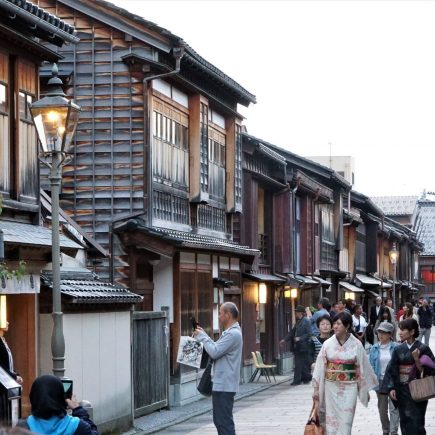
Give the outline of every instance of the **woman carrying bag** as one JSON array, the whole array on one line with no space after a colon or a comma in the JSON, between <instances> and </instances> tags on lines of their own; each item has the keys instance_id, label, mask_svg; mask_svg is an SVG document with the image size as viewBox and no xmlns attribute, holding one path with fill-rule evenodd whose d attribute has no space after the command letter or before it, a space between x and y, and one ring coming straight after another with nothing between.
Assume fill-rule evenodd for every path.
<instances>
[{"instance_id":1,"label":"woman carrying bag","mask_svg":"<svg viewBox=\"0 0 435 435\"><path fill-rule=\"evenodd\" d=\"M411 395L409 383L422 377L423 368L421 362L426 360L435 362L435 358L430 348L416 339L419 335L419 329L417 321L413 318L404 320L399 323L401 344L397 345L393 351L391 359L386 371L381 388L381 393L388 393L390 397L398 406L400 417L400 424L402 435L425 435L425 416L428 403L428 400L416 401ZM424 371L425 376L434 374L434 370L426 367Z\"/></svg>"}]
</instances>

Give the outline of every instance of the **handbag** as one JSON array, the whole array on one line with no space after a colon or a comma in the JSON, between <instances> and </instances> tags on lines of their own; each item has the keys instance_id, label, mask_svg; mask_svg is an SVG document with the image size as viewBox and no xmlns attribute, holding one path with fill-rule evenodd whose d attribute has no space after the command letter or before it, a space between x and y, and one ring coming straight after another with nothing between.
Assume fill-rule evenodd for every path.
<instances>
[{"instance_id":1,"label":"handbag","mask_svg":"<svg viewBox=\"0 0 435 435\"><path fill-rule=\"evenodd\" d=\"M199 383L197 387L198 392L203 395L209 397L207 396L211 396L212 392L212 388L213 384L212 380L211 373L213 362L214 361L210 358L209 357L207 365L202 375Z\"/></svg>"},{"instance_id":2,"label":"handbag","mask_svg":"<svg viewBox=\"0 0 435 435\"><path fill-rule=\"evenodd\" d=\"M314 405L313 403L313 407L310 413L309 419L305 427L304 431L304 435L324 435L324 429L322 425L321 426L318 418L314 416Z\"/></svg>"},{"instance_id":3,"label":"handbag","mask_svg":"<svg viewBox=\"0 0 435 435\"><path fill-rule=\"evenodd\" d=\"M435 397L435 376L428 376L413 380L409 382L409 388L412 399L417 402L424 401Z\"/></svg>"}]
</instances>

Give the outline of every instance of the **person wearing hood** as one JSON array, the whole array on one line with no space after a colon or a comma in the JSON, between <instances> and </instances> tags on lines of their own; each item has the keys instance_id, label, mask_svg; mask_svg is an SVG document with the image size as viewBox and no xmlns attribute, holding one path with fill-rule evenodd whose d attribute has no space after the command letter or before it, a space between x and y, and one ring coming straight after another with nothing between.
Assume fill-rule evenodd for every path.
<instances>
[{"instance_id":1,"label":"person wearing hood","mask_svg":"<svg viewBox=\"0 0 435 435\"><path fill-rule=\"evenodd\" d=\"M31 414L27 419L18 421L17 426L27 429L36 434L53 435L98 435L97 427L90 419L86 410L76 401L74 395L72 399L66 399L62 382L58 377L51 375L44 375L37 378L33 383L30 392ZM67 408L72 409L72 415L67 415Z\"/></svg>"}]
</instances>

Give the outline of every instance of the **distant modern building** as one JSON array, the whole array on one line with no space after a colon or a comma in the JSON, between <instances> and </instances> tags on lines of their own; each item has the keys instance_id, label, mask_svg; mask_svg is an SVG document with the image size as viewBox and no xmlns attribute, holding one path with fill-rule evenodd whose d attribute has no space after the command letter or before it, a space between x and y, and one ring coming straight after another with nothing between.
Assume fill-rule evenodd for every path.
<instances>
[{"instance_id":1,"label":"distant modern building","mask_svg":"<svg viewBox=\"0 0 435 435\"><path fill-rule=\"evenodd\" d=\"M335 171L347 181L354 186L355 182L355 162L353 156L310 156L308 158L318 163L328 167Z\"/></svg>"}]
</instances>

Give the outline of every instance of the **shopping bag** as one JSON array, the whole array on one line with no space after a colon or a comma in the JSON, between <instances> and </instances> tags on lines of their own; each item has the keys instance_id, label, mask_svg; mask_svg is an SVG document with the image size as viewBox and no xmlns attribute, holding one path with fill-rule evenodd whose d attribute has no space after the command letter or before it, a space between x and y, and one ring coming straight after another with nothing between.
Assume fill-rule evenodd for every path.
<instances>
[{"instance_id":1,"label":"shopping bag","mask_svg":"<svg viewBox=\"0 0 435 435\"><path fill-rule=\"evenodd\" d=\"M196 368L200 368L203 351L203 344L191 337L187 336L181 336L177 356L177 362L183 364Z\"/></svg>"},{"instance_id":2,"label":"shopping bag","mask_svg":"<svg viewBox=\"0 0 435 435\"><path fill-rule=\"evenodd\" d=\"M324 429L322 425L320 425L318 418L315 417L314 412L314 404L313 407L310 413L309 419L305 427L304 431L304 435L324 435Z\"/></svg>"},{"instance_id":3,"label":"shopping bag","mask_svg":"<svg viewBox=\"0 0 435 435\"><path fill-rule=\"evenodd\" d=\"M212 393L212 384L213 386L212 380L211 373L213 361L209 358L207 365L204 371L199 383L196 389L200 392L199 393L205 396L210 396Z\"/></svg>"},{"instance_id":4,"label":"shopping bag","mask_svg":"<svg viewBox=\"0 0 435 435\"><path fill-rule=\"evenodd\" d=\"M416 379L409 382L409 388L412 399L417 402L424 401L435 397L435 376L428 376L420 379Z\"/></svg>"}]
</instances>

